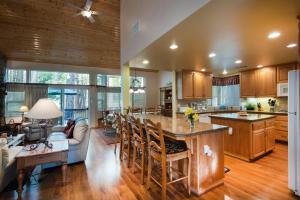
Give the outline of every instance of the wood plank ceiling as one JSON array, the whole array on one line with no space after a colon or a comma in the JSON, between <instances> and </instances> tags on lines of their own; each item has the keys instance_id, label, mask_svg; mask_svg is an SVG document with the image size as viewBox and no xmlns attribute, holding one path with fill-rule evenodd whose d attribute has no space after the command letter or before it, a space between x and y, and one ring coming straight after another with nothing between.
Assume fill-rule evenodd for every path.
<instances>
[{"instance_id":1,"label":"wood plank ceiling","mask_svg":"<svg viewBox=\"0 0 300 200\"><path fill-rule=\"evenodd\" d=\"M91 10L103 12L103 15L95 16L96 23L91 23L85 18L81 16L72 17L78 10L68 5L68 3L81 7L85 6L85 0L28 0L24 1L16 0L0 0L0 52L4 54L9 60L16 60L49 63L108 68L119 68L120 64L120 0L94 0Z\"/></svg>"}]
</instances>

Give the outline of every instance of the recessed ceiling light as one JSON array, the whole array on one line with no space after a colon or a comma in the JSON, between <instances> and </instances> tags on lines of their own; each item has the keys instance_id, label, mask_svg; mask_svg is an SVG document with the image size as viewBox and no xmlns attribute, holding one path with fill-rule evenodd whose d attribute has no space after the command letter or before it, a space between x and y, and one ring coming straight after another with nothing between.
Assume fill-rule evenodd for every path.
<instances>
[{"instance_id":1,"label":"recessed ceiling light","mask_svg":"<svg viewBox=\"0 0 300 200\"><path fill-rule=\"evenodd\" d=\"M235 63L238 64L242 63L242 60L236 60Z\"/></svg>"},{"instance_id":2,"label":"recessed ceiling light","mask_svg":"<svg viewBox=\"0 0 300 200\"><path fill-rule=\"evenodd\" d=\"M262 68L264 66L262 65L257 65L257 68Z\"/></svg>"},{"instance_id":3,"label":"recessed ceiling light","mask_svg":"<svg viewBox=\"0 0 300 200\"><path fill-rule=\"evenodd\" d=\"M226 69L224 69L224 71L221 73L225 75L229 73L226 71Z\"/></svg>"},{"instance_id":4,"label":"recessed ceiling light","mask_svg":"<svg viewBox=\"0 0 300 200\"><path fill-rule=\"evenodd\" d=\"M289 44L285 47L289 48L293 48L297 46L297 44L293 43Z\"/></svg>"},{"instance_id":5,"label":"recessed ceiling light","mask_svg":"<svg viewBox=\"0 0 300 200\"><path fill-rule=\"evenodd\" d=\"M204 68L200 70L203 72L205 72L207 70Z\"/></svg>"},{"instance_id":6,"label":"recessed ceiling light","mask_svg":"<svg viewBox=\"0 0 300 200\"><path fill-rule=\"evenodd\" d=\"M178 48L178 45L174 44L172 44L172 46L171 44L169 48L172 50L174 50Z\"/></svg>"},{"instance_id":7,"label":"recessed ceiling light","mask_svg":"<svg viewBox=\"0 0 300 200\"><path fill-rule=\"evenodd\" d=\"M212 52L212 53L209 54L209 57L212 58L216 56L216 54Z\"/></svg>"},{"instance_id":8,"label":"recessed ceiling light","mask_svg":"<svg viewBox=\"0 0 300 200\"><path fill-rule=\"evenodd\" d=\"M142 63L146 65L150 63L149 62L148 60L143 60L143 62Z\"/></svg>"},{"instance_id":9,"label":"recessed ceiling light","mask_svg":"<svg viewBox=\"0 0 300 200\"><path fill-rule=\"evenodd\" d=\"M271 32L268 36L269 39L273 39L278 37L282 34L280 32L274 31L275 32Z\"/></svg>"}]
</instances>

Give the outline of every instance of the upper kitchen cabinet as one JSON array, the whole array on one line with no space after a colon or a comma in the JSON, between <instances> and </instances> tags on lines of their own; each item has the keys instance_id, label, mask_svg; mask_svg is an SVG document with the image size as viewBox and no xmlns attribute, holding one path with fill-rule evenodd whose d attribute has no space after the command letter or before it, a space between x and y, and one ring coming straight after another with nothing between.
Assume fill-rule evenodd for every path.
<instances>
[{"instance_id":1,"label":"upper kitchen cabinet","mask_svg":"<svg viewBox=\"0 0 300 200\"><path fill-rule=\"evenodd\" d=\"M204 73L192 71L183 71L177 73L177 85L178 99L192 99L211 98L212 96L212 80L210 76L210 75Z\"/></svg>"},{"instance_id":2,"label":"upper kitchen cabinet","mask_svg":"<svg viewBox=\"0 0 300 200\"><path fill-rule=\"evenodd\" d=\"M241 72L240 79L240 95L242 98L251 97L255 97L256 95L255 91L256 79L256 75L255 70L251 70L247 71Z\"/></svg>"},{"instance_id":3,"label":"upper kitchen cabinet","mask_svg":"<svg viewBox=\"0 0 300 200\"><path fill-rule=\"evenodd\" d=\"M276 67L265 67L260 69L241 72L240 83L240 95L242 98L251 97L271 97L276 96Z\"/></svg>"},{"instance_id":4,"label":"upper kitchen cabinet","mask_svg":"<svg viewBox=\"0 0 300 200\"><path fill-rule=\"evenodd\" d=\"M256 96L261 97L275 97L277 92L276 87L276 67L266 67L256 70L256 88L255 93L256 91Z\"/></svg>"},{"instance_id":5,"label":"upper kitchen cabinet","mask_svg":"<svg viewBox=\"0 0 300 200\"><path fill-rule=\"evenodd\" d=\"M290 63L292 64L286 64L277 66L277 83L287 83L288 81L288 72L291 70L295 70L296 68L296 64L294 63Z\"/></svg>"}]
</instances>

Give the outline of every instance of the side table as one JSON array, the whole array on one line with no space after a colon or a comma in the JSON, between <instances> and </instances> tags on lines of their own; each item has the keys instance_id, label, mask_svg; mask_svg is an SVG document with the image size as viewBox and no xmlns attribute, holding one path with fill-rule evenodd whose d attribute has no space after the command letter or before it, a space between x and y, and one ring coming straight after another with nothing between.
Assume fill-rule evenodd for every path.
<instances>
[{"instance_id":1,"label":"side table","mask_svg":"<svg viewBox=\"0 0 300 200\"><path fill-rule=\"evenodd\" d=\"M39 144L38 148L30 151L25 147L23 149L16 157L17 166L18 174L18 190L17 188L18 195L18 199L22 199L22 195L23 187L22 185L25 171L27 168L31 168L36 166L37 165L54 162L61 162L62 164L62 177L63 183L66 183L67 163L67 159L69 148L68 140L66 138L65 140L55 141L51 141L52 145L53 143L53 148L51 149L47 147L43 144Z\"/></svg>"}]
</instances>

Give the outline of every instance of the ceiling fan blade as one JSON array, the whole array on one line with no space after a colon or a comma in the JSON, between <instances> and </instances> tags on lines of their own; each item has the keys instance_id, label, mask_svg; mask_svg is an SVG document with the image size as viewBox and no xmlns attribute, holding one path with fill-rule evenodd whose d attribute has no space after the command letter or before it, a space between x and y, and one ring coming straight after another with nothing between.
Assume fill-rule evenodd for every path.
<instances>
[{"instance_id":1,"label":"ceiling fan blade","mask_svg":"<svg viewBox=\"0 0 300 200\"><path fill-rule=\"evenodd\" d=\"M87 17L92 24L93 22L94 24L95 20L92 16L88 16L90 17Z\"/></svg>"},{"instance_id":2,"label":"ceiling fan blade","mask_svg":"<svg viewBox=\"0 0 300 200\"><path fill-rule=\"evenodd\" d=\"M82 11L83 11L83 9L77 6L70 3L66 3L67 6L70 7L78 9Z\"/></svg>"},{"instance_id":3,"label":"ceiling fan blade","mask_svg":"<svg viewBox=\"0 0 300 200\"><path fill-rule=\"evenodd\" d=\"M82 15L82 13L80 12L78 13L77 13L73 15L72 16L72 17L76 17L80 15Z\"/></svg>"},{"instance_id":4,"label":"ceiling fan blade","mask_svg":"<svg viewBox=\"0 0 300 200\"><path fill-rule=\"evenodd\" d=\"M93 2L91 1L93 0L86 0L86 5L85 3L84 9L89 11L91 8Z\"/></svg>"}]
</instances>

